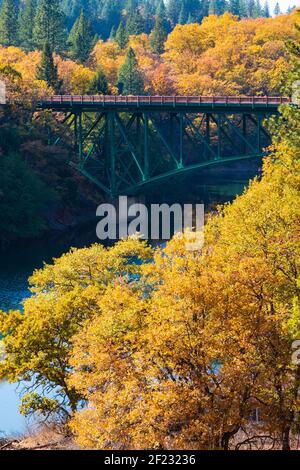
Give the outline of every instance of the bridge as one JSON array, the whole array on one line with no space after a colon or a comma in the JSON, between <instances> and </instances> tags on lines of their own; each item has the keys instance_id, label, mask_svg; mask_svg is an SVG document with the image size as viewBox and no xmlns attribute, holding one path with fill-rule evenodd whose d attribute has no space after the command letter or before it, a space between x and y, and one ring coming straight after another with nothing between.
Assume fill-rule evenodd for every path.
<instances>
[{"instance_id":1,"label":"bridge","mask_svg":"<svg viewBox=\"0 0 300 470\"><path fill-rule=\"evenodd\" d=\"M37 104L37 111L49 110L64 124L70 128L76 157L69 163L111 197L134 194L151 185L156 185L176 176L214 166L225 165L238 161L261 158L271 141L265 125L265 119L278 113L279 105L290 103L290 99L285 97L181 96L48 96ZM58 143L61 138L57 138L51 143Z\"/></svg>"}]
</instances>

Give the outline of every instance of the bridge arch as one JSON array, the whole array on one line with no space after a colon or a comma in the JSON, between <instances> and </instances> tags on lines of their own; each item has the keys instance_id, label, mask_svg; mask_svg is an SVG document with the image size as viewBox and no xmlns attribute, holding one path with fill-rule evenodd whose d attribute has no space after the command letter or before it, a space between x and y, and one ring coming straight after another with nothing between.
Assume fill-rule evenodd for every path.
<instances>
[{"instance_id":1,"label":"bridge arch","mask_svg":"<svg viewBox=\"0 0 300 470\"><path fill-rule=\"evenodd\" d=\"M168 178L219 165L262 157L265 149L270 143L270 137L264 124L267 117L278 114L279 105L290 102L288 98L278 97L144 97L61 96L53 96L45 99L38 104L37 110L50 109L54 114L64 115L64 123L69 126L73 136L74 156L71 165L92 181L106 193L112 197L138 192L151 185L164 183Z\"/></svg>"}]
</instances>

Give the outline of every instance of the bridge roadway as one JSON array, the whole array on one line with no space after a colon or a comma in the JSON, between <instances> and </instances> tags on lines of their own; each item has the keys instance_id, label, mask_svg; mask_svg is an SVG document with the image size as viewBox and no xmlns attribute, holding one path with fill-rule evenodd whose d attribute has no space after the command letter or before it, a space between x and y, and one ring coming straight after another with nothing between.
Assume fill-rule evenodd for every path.
<instances>
[{"instance_id":1,"label":"bridge roadway","mask_svg":"<svg viewBox=\"0 0 300 470\"><path fill-rule=\"evenodd\" d=\"M122 96L110 95L106 96L100 95L56 95L47 97L37 103L37 109L50 109L54 110L67 111L74 108L79 108L83 111L89 111L103 109L112 109L118 112L129 111L139 108L144 111L172 111L176 110L184 112L196 112L223 111L235 113L242 109L244 112L256 110L265 113L273 113L281 104L287 104L291 102L290 98L285 97L255 96Z\"/></svg>"}]
</instances>

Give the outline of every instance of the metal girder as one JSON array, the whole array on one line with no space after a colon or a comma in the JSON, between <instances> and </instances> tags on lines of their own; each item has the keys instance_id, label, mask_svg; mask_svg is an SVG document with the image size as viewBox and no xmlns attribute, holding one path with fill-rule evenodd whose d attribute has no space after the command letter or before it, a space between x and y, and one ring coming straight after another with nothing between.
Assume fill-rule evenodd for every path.
<instances>
[{"instance_id":1,"label":"metal girder","mask_svg":"<svg viewBox=\"0 0 300 470\"><path fill-rule=\"evenodd\" d=\"M112 108L105 110L101 105L98 110L94 108L90 110L77 108L65 112L65 118L62 122L69 126L74 132L74 148L78 157L70 163L106 193L112 196L137 192L147 186L153 185L178 175L198 170L213 165L224 165L233 161L246 160L263 156L263 150L269 141L269 134L262 124L265 116L259 109L241 111L237 109L235 113L212 109L199 112L176 109L166 111L139 108L121 111ZM54 143L62 142L62 138L58 137Z\"/></svg>"}]
</instances>

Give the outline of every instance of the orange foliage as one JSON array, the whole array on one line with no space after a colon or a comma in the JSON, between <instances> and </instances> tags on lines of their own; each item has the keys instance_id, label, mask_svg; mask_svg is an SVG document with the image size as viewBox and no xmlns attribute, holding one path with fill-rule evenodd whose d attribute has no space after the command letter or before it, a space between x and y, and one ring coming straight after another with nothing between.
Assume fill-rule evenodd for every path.
<instances>
[{"instance_id":1,"label":"orange foliage","mask_svg":"<svg viewBox=\"0 0 300 470\"><path fill-rule=\"evenodd\" d=\"M145 78L145 92L154 95L195 95L224 94L228 95L239 94L279 94L286 75L290 69L289 58L285 45L286 41L297 38L298 33L294 26L296 19L294 13L273 18L246 19L239 21L237 17L227 13L220 17L212 15L204 19L202 24L177 25L167 38L165 45L165 53L160 56L153 53L147 33L130 37L128 47L132 47L136 55L139 66ZM111 91L117 94L118 71L123 64L127 50L121 50L112 39L106 42L99 40L93 50L86 66L77 63L59 56L55 57L60 77L63 81L63 93L87 93L95 69L100 66L106 74ZM30 93L44 93L47 88L45 83L36 80L36 67L39 63L41 55L39 51L34 51L27 54L19 48L13 46L6 48L0 46L0 67L9 65L22 75L22 89Z\"/></svg>"}]
</instances>

